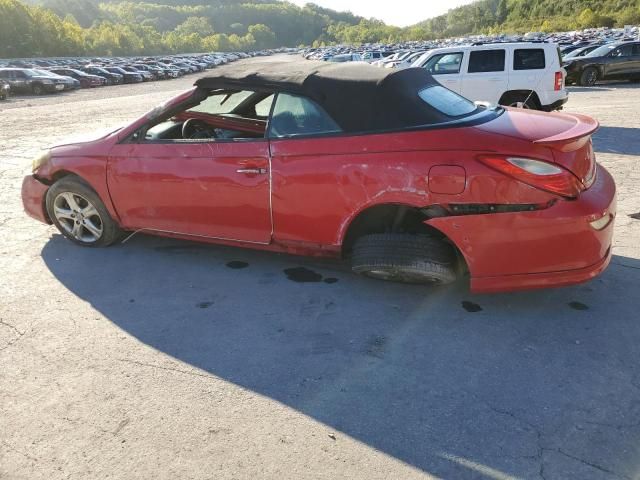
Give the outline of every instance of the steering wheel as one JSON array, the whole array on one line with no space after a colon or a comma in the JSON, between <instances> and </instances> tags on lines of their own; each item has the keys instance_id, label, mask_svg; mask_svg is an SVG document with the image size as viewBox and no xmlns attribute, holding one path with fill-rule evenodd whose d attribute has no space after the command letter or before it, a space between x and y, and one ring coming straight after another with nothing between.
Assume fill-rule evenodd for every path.
<instances>
[{"instance_id":1,"label":"steering wheel","mask_svg":"<svg viewBox=\"0 0 640 480\"><path fill-rule=\"evenodd\" d=\"M200 119L194 118L190 118L183 122L182 129L182 139L197 139L216 138L215 129L208 124L204 121Z\"/></svg>"}]
</instances>

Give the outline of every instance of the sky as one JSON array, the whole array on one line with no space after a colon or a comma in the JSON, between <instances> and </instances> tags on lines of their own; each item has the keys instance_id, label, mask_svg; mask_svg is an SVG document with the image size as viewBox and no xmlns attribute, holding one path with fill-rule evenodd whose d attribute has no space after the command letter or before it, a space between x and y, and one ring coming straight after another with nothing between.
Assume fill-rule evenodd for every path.
<instances>
[{"instance_id":1,"label":"sky","mask_svg":"<svg viewBox=\"0 0 640 480\"><path fill-rule=\"evenodd\" d=\"M403 26L412 25L426 19L445 13L450 9L465 4L471 3L472 0L289 0L301 6L308 2L315 3L323 7L341 11L349 10L353 13L367 18L374 17L379 19L390 25Z\"/></svg>"}]
</instances>

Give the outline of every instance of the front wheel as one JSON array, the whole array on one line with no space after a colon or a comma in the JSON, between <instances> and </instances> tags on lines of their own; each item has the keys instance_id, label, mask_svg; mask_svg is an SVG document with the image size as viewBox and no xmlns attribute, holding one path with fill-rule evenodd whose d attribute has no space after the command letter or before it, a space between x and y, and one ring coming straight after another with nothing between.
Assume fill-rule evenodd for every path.
<instances>
[{"instance_id":1,"label":"front wheel","mask_svg":"<svg viewBox=\"0 0 640 480\"><path fill-rule=\"evenodd\" d=\"M98 196L84 181L74 176L66 176L54 183L49 189L46 196L46 209L50 218L63 235L78 245L94 247L107 246L118 240L122 236L122 231L110 215L103 203Z\"/></svg>"},{"instance_id":2,"label":"front wheel","mask_svg":"<svg viewBox=\"0 0 640 480\"><path fill-rule=\"evenodd\" d=\"M585 69L582 73L580 77L579 83L581 86L585 86L589 87L595 85L598 79L598 71L594 68L589 67Z\"/></svg>"},{"instance_id":3,"label":"front wheel","mask_svg":"<svg viewBox=\"0 0 640 480\"><path fill-rule=\"evenodd\" d=\"M38 84L34 84L32 87L32 91L34 95L41 95L44 93L44 89L42 85Z\"/></svg>"},{"instance_id":4,"label":"front wheel","mask_svg":"<svg viewBox=\"0 0 640 480\"><path fill-rule=\"evenodd\" d=\"M452 246L440 239L425 235L399 234L372 234L361 237L354 243L352 260L352 271L368 277L384 280L412 284L448 284L456 281L456 256Z\"/></svg>"}]
</instances>

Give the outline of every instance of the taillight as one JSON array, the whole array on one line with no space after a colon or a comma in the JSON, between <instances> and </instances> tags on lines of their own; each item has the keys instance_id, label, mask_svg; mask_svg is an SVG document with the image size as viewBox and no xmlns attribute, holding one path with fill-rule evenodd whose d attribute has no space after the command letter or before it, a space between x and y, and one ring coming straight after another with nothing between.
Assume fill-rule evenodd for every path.
<instances>
[{"instance_id":1,"label":"taillight","mask_svg":"<svg viewBox=\"0 0 640 480\"><path fill-rule=\"evenodd\" d=\"M560 71L556 72L555 73L555 80L554 91L558 91L562 90L563 86L563 73Z\"/></svg>"},{"instance_id":2,"label":"taillight","mask_svg":"<svg viewBox=\"0 0 640 480\"><path fill-rule=\"evenodd\" d=\"M516 157L480 156L478 160L489 167L507 175L517 180L539 189L568 198L575 198L584 188L580 181L569 171L557 165L543 161L526 158Z\"/></svg>"},{"instance_id":3,"label":"taillight","mask_svg":"<svg viewBox=\"0 0 640 480\"><path fill-rule=\"evenodd\" d=\"M596 173L597 167L596 159L591 139L589 143L587 151L588 165L588 169L586 174L582 180L583 185L587 188L590 188L595 181L596 177Z\"/></svg>"}]
</instances>

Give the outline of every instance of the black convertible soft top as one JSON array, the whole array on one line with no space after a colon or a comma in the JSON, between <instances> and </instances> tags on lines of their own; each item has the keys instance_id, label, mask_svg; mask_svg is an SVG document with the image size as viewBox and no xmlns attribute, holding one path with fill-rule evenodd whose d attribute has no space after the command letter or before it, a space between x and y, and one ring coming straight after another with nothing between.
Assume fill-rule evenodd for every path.
<instances>
[{"instance_id":1,"label":"black convertible soft top","mask_svg":"<svg viewBox=\"0 0 640 480\"><path fill-rule=\"evenodd\" d=\"M423 68L410 68L402 70L380 68L359 62L336 63L304 60L294 61L263 61L241 62L223 66L195 82L197 87L208 89L223 88L287 92L306 96L318 102L345 132L365 132L398 129L449 122L457 119L448 116L425 102L417 95L422 89L439 84Z\"/></svg>"}]
</instances>

